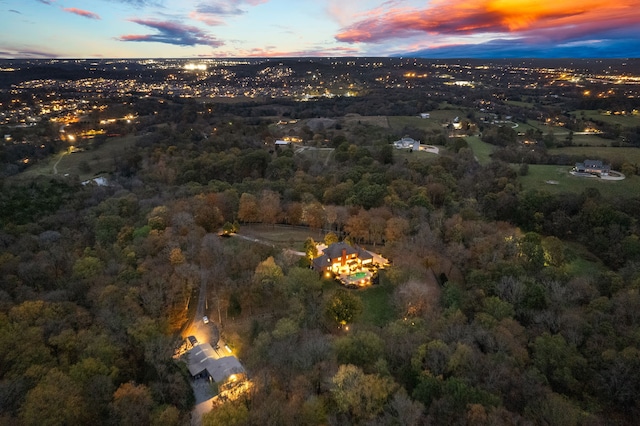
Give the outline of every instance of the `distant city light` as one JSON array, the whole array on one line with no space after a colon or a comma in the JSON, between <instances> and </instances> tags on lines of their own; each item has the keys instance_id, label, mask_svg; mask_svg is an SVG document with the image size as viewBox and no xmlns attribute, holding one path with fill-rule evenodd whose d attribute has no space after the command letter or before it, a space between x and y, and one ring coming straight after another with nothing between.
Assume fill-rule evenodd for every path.
<instances>
[{"instance_id":1,"label":"distant city light","mask_svg":"<svg viewBox=\"0 0 640 426\"><path fill-rule=\"evenodd\" d=\"M207 69L207 65L205 64L201 64L187 63L189 64L185 64L184 69L190 71L198 70L199 71L204 71Z\"/></svg>"}]
</instances>

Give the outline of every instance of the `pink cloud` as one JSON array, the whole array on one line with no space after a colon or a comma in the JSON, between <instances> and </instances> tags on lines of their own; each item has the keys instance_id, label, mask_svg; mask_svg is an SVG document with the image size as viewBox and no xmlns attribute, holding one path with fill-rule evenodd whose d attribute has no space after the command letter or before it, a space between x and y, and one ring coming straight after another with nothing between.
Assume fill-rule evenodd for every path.
<instances>
[{"instance_id":1,"label":"pink cloud","mask_svg":"<svg viewBox=\"0 0 640 426\"><path fill-rule=\"evenodd\" d=\"M208 0L197 5L194 11L189 13L190 18L204 23L210 26L215 26L224 25L222 17L243 15L247 11L241 6L257 6L268 2L268 0Z\"/></svg>"},{"instance_id":2,"label":"pink cloud","mask_svg":"<svg viewBox=\"0 0 640 426\"><path fill-rule=\"evenodd\" d=\"M601 0L584 0L578 4L566 2L555 2L532 0L463 0L456 2L448 0L440 0L430 3L428 8L410 10L391 7L375 9L361 16L359 20L345 28L335 36L337 40L350 43L363 42L376 42L396 38L401 38L424 33L432 35L467 35L479 33L518 33L551 30L557 31L556 37L564 37L574 33L585 33L594 29L602 30L635 25L640 21L640 9L636 0L607 1Z\"/></svg>"},{"instance_id":3,"label":"pink cloud","mask_svg":"<svg viewBox=\"0 0 640 426\"><path fill-rule=\"evenodd\" d=\"M204 23L210 26L217 26L224 25L224 21L220 19L214 15L205 13L201 13L196 11L192 11L189 15L190 18Z\"/></svg>"},{"instance_id":4,"label":"pink cloud","mask_svg":"<svg viewBox=\"0 0 640 426\"><path fill-rule=\"evenodd\" d=\"M247 50L243 50L230 52L217 52L216 57L272 57L276 58L281 57L318 57L341 56L356 56L360 54L358 49L347 47L321 48L313 49L315 48L290 51L279 50L275 47L268 47L264 48L255 48Z\"/></svg>"},{"instance_id":5,"label":"pink cloud","mask_svg":"<svg viewBox=\"0 0 640 426\"><path fill-rule=\"evenodd\" d=\"M119 36L117 39L121 41L136 42L156 42L182 46L208 45L215 48L223 45L224 43L196 27L191 26L172 21L159 21L147 19L131 19L130 21L150 28L156 31L154 34L140 35L131 34Z\"/></svg>"},{"instance_id":6,"label":"pink cloud","mask_svg":"<svg viewBox=\"0 0 640 426\"><path fill-rule=\"evenodd\" d=\"M152 35L137 35L132 34L128 35L123 35L117 38L121 41L154 41L152 40L151 39Z\"/></svg>"},{"instance_id":7,"label":"pink cloud","mask_svg":"<svg viewBox=\"0 0 640 426\"><path fill-rule=\"evenodd\" d=\"M86 18L100 20L101 18L98 14L88 11L80 9L74 8L63 8L63 10L69 13L75 14Z\"/></svg>"}]
</instances>

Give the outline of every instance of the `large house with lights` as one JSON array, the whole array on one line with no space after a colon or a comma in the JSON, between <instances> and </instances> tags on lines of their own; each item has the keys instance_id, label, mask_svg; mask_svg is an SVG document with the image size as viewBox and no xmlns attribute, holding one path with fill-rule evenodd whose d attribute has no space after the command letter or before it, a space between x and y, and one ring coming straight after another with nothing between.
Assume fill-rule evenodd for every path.
<instances>
[{"instance_id":1,"label":"large house with lights","mask_svg":"<svg viewBox=\"0 0 640 426\"><path fill-rule=\"evenodd\" d=\"M377 267L387 262L385 259L358 246L352 246L345 242L337 242L329 246L323 250L321 255L312 260L312 266L315 270L328 276L334 276L347 286L356 286L360 287L370 285L372 281L377 275Z\"/></svg>"},{"instance_id":2,"label":"large house with lights","mask_svg":"<svg viewBox=\"0 0 640 426\"><path fill-rule=\"evenodd\" d=\"M313 265L314 269L320 272L325 272L329 271L337 274L344 273L348 273L364 265L370 265L373 261L373 255L369 252L359 247L355 247L350 245L345 242L339 242L330 245L323 250L323 254L313 260Z\"/></svg>"}]
</instances>

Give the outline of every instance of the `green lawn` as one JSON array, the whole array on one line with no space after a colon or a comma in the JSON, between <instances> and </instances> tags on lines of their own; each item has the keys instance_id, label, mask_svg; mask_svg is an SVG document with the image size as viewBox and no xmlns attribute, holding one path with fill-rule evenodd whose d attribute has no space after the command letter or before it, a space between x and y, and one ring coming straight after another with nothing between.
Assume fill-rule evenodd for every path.
<instances>
[{"instance_id":1,"label":"green lawn","mask_svg":"<svg viewBox=\"0 0 640 426\"><path fill-rule=\"evenodd\" d=\"M640 126L640 114L628 115L620 115L608 114L601 112L597 110L578 110L570 113L578 117L582 117L582 113L588 119L600 121L610 124L617 125L624 127L631 127Z\"/></svg>"},{"instance_id":2,"label":"green lawn","mask_svg":"<svg viewBox=\"0 0 640 426\"><path fill-rule=\"evenodd\" d=\"M52 156L45 160L33 165L15 177L17 180L32 179L37 176L43 175L48 176L54 175L54 165L57 165L57 175L65 175L78 176L81 181L87 180L104 173L109 173L115 169L115 164L118 159L126 149L134 145L137 138L133 134L128 136L111 138L107 139L101 146L84 151L69 153L65 151ZM82 148L82 143L78 146Z\"/></svg>"},{"instance_id":3,"label":"green lawn","mask_svg":"<svg viewBox=\"0 0 640 426\"><path fill-rule=\"evenodd\" d=\"M577 177L569 174L571 166L543 165L529 165L527 176L519 176L518 180L521 184L524 190L535 189L543 189L553 194L568 192L579 193L583 192L586 188L597 188L604 197L625 197L640 196L640 176L632 176L620 181L607 181L596 178ZM514 167L520 167L515 164Z\"/></svg>"},{"instance_id":4,"label":"green lawn","mask_svg":"<svg viewBox=\"0 0 640 426\"><path fill-rule=\"evenodd\" d=\"M530 102L516 101L511 100L507 100L506 102L507 104L521 107L531 109L533 108L534 104Z\"/></svg>"},{"instance_id":5,"label":"green lawn","mask_svg":"<svg viewBox=\"0 0 640 426\"><path fill-rule=\"evenodd\" d=\"M315 163L326 164L327 161L331 161L334 155L334 148L326 148L306 147L308 146L301 147L297 145L294 145L293 148L295 151L295 155L305 158Z\"/></svg>"},{"instance_id":6,"label":"green lawn","mask_svg":"<svg viewBox=\"0 0 640 426\"><path fill-rule=\"evenodd\" d=\"M442 129L442 123L451 121L456 117L462 119L466 117L467 112L459 109L446 109L442 110L438 110L428 111L430 115L430 118L424 119L418 116L388 116L389 128L396 130L400 130L406 126L411 126L429 131Z\"/></svg>"},{"instance_id":7,"label":"green lawn","mask_svg":"<svg viewBox=\"0 0 640 426\"><path fill-rule=\"evenodd\" d=\"M239 234L253 237L275 245L280 248L286 248L298 251L304 251L303 246L305 240L310 237L317 241L324 241L324 233L317 230L313 230L309 228L278 225L252 224L240 225Z\"/></svg>"},{"instance_id":8,"label":"green lawn","mask_svg":"<svg viewBox=\"0 0 640 426\"><path fill-rule=\"evenodd\" d=\"M595 134L579 135L573 134L573 145L578 146L601 147L611 147L613 140L609 139L605 139ZM558 137L558 139L564 139L564 137Z\"/></svg>"},{"instance_id":9,"label":"green lawn","mask_svg":"<svg viewBox=\"0 0 640 426\"><path fill-rule=\"evenodd\" d=\"M415 161L428 161L426 162L434 161L438 158L439 154L430 153L425 151L411 152L409 150L399 149L394 149L393 154L394 158L394 162L402 164L406 161L410 162ZM446 149L439 145L439 148L441 153Z\"/></svg>"},{"instance_id":10,"label":"green lawn","mask_svg":"<svg viewBox=\"0 0 640 426\"><path fill-rule=\"evenodd\" d=\"M514 129L518 132L525 132L529 129L538 130L544 134L547 134L551 131L556 135L560 137L569 134L569 130L563 127L555 126L550 126L545 123L539 121L533 120L528 120L524 123L518 122L518 126Z\"/></svg>"},{"instance_id":11,"label":"green lawn","mask_svg":"<svg viewBox=\"0 0 640 426\"><path fill-rule=\"evenodd\" d=\"M603 159L608 162L615 163L622 163L627 162L633 164L640 164L640 148L605 147L597 146L590 146L586 147L573 147L557 148L549 150L549 153L556 155L561 154L574 155L582 157L585 159Z\"/></svg>"},{"instance_id":12,"label":"green lawn","mask_svg":"<svg viewBox=\"0 0 640 426\"><path fill-rule=\"evenodd\" d=\"M493 145L483 142L479 137L475 136L471 136L466 138L467 143L472 150L477 160L481 165L485 165L491 162L491 154L495 148Z\"/></svg>"},{"instance_id":13,"label":"green lawn","mask_svg":"<svg viewBox=\"0 0 640 426\"><path fill-rule=\"evenodd\" d=\"M394 288L390 285L376 285L357 292L363 302L363 312L358 322L365 323L377 326L384 326L395 317L395 313L390 301L392 294Z\"/></svg>"},{"instance_id":14,"label":"green lawn","mask_svg":"<svg viewBox=\"0 0 640 426\"><path fill-rule=\"evenodd\" d=\"M595 276L599 273L605 271L606 269L599 260L593 260L587 259L583 257L577 257L565 265L564 264L563 268L567 275L571 277L578 276L582 276L591 277Z\"/></svg>"},{"instance_id":15,"label":"green lawn","mask_svg":"<svg viewBox=\"0 0 640 426\"><path fill-rule=\"evenodd\" d=\"M355 123L360 124L365 124L377 126L385 128L389 128L389 122L387 116L362 116L358 114L348 114L344 116L344 120L345 124L351 124Z\"/></svg>"}]
</instances>

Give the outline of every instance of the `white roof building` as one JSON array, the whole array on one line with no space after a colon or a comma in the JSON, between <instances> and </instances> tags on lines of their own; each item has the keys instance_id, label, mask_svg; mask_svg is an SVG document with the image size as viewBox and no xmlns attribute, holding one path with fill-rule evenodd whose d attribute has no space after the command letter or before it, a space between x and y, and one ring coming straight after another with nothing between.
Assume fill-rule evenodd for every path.
<instances>
[{"instance_id":1,"label":"white roof building","mask_svg":"<svg viewBox=\"0 0 640 426\"><path fill-rule=\"evenodd\" d=\"M203 343L193 347L187 354L187 364L191 375L194 376L205 372L217 383L222 383L233 374L242 374L246 372L243 367L235 356L225 353L226 348L219 349L215 349L208 343Z\"/></svg>"},{"instance_id":2,"label":"white roof building","mask_svg":"<svg viewBox=\"0 0 640 426\"><path fill-rule=\"evenodd\" d=\"M414 151L418 151L420 146L420 141L417 141L412 138L406 136L401 139L393 143L395 148L400 149L413 149Z\"/></svg>"}]
</instances>

